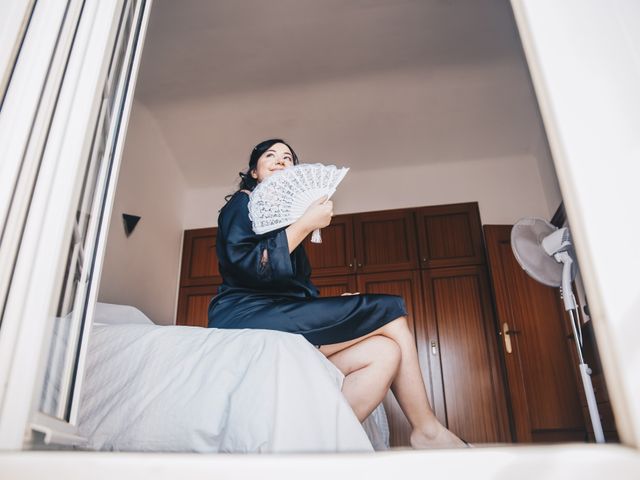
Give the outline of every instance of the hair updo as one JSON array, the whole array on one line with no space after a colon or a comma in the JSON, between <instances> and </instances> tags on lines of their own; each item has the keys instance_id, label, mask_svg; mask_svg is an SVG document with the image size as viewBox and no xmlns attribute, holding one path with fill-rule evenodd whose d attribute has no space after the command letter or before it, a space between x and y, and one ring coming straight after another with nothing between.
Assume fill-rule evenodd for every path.
<instances>
[{"instance_id":1,"label":"hair updo","mask_svg":"<svg viewBox=\"0 0 640 480\"><path fill-rule=\"evenodd\" d=\"M252 191L256 186L258 182L251 176L252 171L256 169L259 158L274 145L280 143L286 145L291 152L294 166L298 164L298 158L292 147L282 139L270 139L261 142L254 147L250 155L248 171L244 172L238 172L241 179L239 183L239 190L245 190Z\"/></svg>"}]
</instances>

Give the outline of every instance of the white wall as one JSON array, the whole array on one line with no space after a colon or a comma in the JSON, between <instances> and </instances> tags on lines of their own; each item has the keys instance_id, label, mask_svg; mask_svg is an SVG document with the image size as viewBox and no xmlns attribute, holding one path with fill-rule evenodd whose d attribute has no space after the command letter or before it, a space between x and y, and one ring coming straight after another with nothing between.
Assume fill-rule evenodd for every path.
<instances>
[{"instance_id":1,"label":"white wall","mask_svg":"<svg viewBox=\"0 0 640 480\"><path fill-rule=\"evenodd\" d=\"M335 213L339 214L443 204L479 201L482 224L509 224L524 216L540 216L549 220L559 203L547 202L546 190L550 190L559 199L554 186L555 177L543 179L543 174L548 177L549 169L541 172L539 160L531 154L511 157L482 159L467 159L436 164L349 172L334 196ZM224 203L224 196L236 189L231 183L229 188L189 189L186 196L184 221L185 229L210 227L217 225L217 213Z\"/></svg>"},{"instance_id":2,"label":"white wall","mask_svg":"<svg viewBox=\"0 0 640 480\"><path fill-rule=\"evenodd\" d=\"M153 117L145 106L138 102L134 104L125 146L111 221L98 301L134 305L158 324L173 324L175 316L182 234L182 217L184 208L185 184L181 173L175 162ZM123 229L122 213L137 215L141 218L131 236L127 238Z\"/></svg>"},{"instance_id":3,"label":"white wall","mask_svg":"<svg viewBox=\"0 0 640 480\"><path fill-rule=\"evenodd\" d=\"M556 171L553 163L552 156L546 134L540 118L540 125L537 129L537 137L533 144L532 153L537 160L546 202L551 215L553 215L562 201L562 196Z\"/></svg>"},{"instance_id":4,"label":"white wall","mask_svg":"<svg viewBox=\"0 0 640 480\"><path fill-rule=\"evenodd\" d=\"M153 104L150 108L190 187L205 188L225 186L237 180L237 172L245 167L251 148L262 139L278 136L289 141L304 162L317 162L347 165L357 170L388 168L392 166L416 166L475 159L506 158L536 152L539 144L541 124L526 65L509 62L482 65L425 67L372 73L368 72L331 80L258 89L254 91L199 97Z\"/></svg>"},{"instance_id":5,"label":"white wall","mask_svg":"<svg viewBox=\"0 0 640 480\"><path fill-rule=\"evenodd\" d=\"M289 86L154 106L154 113L190 184L185 205L184 228L210 227L214 225L225 195L235 190L239 171L245 169L250 148L261 139L277 136L289 140L303 162L319 162L350 166L351 170L336 194L336 213L343 213L471 201L479 201L483 223L512 223L522 216L535 215L550 218L558 207L561 197L530 79L525 64L491 63L483 65L429 69L422 68L349 77L329 82Z\"/></svg>"}]
</instances>

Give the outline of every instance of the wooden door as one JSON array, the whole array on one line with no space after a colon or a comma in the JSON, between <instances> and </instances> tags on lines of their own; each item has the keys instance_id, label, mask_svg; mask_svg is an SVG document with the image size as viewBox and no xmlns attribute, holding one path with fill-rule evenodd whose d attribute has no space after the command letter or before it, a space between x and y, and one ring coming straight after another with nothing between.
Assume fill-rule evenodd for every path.
<instances>
[{"instance_id":1,"label":"wooden door","mask_svg":"<svg viewBox=\"0 0 640 480\"><path fill-rule=\"evenodd\" d=\"M216 251L216 246L217 228L204 228L202 229L186 230L184 236L183 251L180 284L181 287L201 285L210 285L221 282L221 277L218 268L218 261Z\"/></svg>"},{"instance_id":2,"label":"wooden door","mask_svg":"<svg viewBox=\"0 0 640 480\"><path fill-rule=\"evenodd\" d=\"M516 442L582 441L586 438L577 384L572 364L564 314L559 297L558 289L545 286L529 277L519 265L512 252L510 241L511 225L506 225L484 226L491 275L495 296L498 324L514 334L502 335L502 348L509 381L509 392L513 413ZM505 339L510 340L511 352L507 351Z\"/></svg>"},{"instance_id":3,"label":"wooden door","mask_svg":"<svg viewBox=\"0 0 640 480\"><path fill-rule=\"evenodd\" d=\"M180 325L208 327L208 306L212 298L217 294L217 290L220 283L212 285L203 286L184 287L180 289L178 303L178 310L176 324Z\"/></svg>"},{"instance_id":4,"label":"wooden door","mask_svg":"<svg viewBox=\"0 0 640 480\"><path fill-rule=\"evenodd\" d=\"M485 260L478 204L475 202L469 203L427 207L416 209L416 221L418 230L420 265L424 268L483 264Z\"/></svg>"},{"instance_id":5,"label":"wooden door","mask_svg":"<svg viewBox=\"0 0 640 480\"><path fill-rule=\"evenodd\" d=\"M509 427L504 381L497 351L497 339L486 270L479 266L467 266L442 269L424 270L422 274L425 302L427 309L426 324L423 328L429 333L428 346L434 345L432 356L440 361L440 369L434 369L434 392L436 400L442 394L446 408L446 417L444 423L453 432L471 442L480 443L509 442L511 438Z\"/></svg>"},{"instance_id":6,"label":"wooden door","mask_svg":"<svg viewBox=\"0 0 640 480\"><path fill-rule=\"evenodd\" d=\"M321 229L322 243L318 244L310 242L310 234L304 241L304 247L311 265L314 277L342 275L353 273L355 269L354 259L355 253L353 239L353 215L342 215L333 217L331 224L328 227Z\"/></svg>"},{"instance_id":7,"label":"wooden door","mask_svg":"<svg viewBox=\"0 0 640 480\"><path fill-rule=\"evenodd\" d=\"M412 210L403 209L358 214L354 216L354 232L356 251L357 273L370 273L388 271L413 270L418 268L418 262L414 215Z\"/></svg>"},{"instance_id":8,"label":"wooden door","mask_svg":"<svg viewBox=\"0 0 640 480\"><path fill-rule=\"evenodd\" d=\"M437 365L433 366L429 364L429 358L424 347L424 336L422 331L416 331L414 326L423 324L422 320L424 315L419 272L414 271L392 272L357 275L358 291L362 293L391 294L403 297L407 308L409 326L417 339L420 364L430 403L433 405L433 400L431 374L432 368L440 368ZM384 401L384 406L387 413L390 431L390 444L394 447L410 445L411 426L406 418L393 394L389 392ZM438 405L439 410L444 411L444 405Z\"/></svg>"},{"instance_id":9,"label":"wooden door","mask_svg":"<svg viewBox=\"0 0 640 480\"><path fill-rule=\"evenodd\" d=\"M339 296L345 293L355 293L357 290L356 275L341 275L341 276L312 278L312 282L318 289L321 297L335 296Z\"/></svg>"}]
</instances>

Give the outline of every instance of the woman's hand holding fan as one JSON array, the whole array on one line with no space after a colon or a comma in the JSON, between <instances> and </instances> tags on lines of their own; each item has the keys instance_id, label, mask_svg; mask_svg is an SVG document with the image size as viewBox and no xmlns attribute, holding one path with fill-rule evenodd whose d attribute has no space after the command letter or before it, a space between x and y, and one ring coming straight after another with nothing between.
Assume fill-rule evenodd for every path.
<instances>
[{"instance_id":1,"label":"woman's hand holding fan","mask_svg":"<svg viewBox=\"0 0 640 480\"><path fill-rule=\"evenodd\" d=\"M250 195L249 206L249 216L252 222L252 227L255 233L262 234L290 225L299 219L315 201L326 195L328 201L350 168L339 168L332 165L326 166L322 164L303 164L290 167L275 173L257 185ZM315 243L321 243L320 230L313 230L311 241Z\"/></svg>"},{"instance_id":2,"label":"woman's hand holding fan","mask_svg":"<svg viewBox=\"0 0 640 480\"><path fill-rule=\"evenodd\" d=\"M295 223L300 223L304 230L309 232L329 226L331 222L333 214L333 202L329 200L327 195L323 195L322 197L311 203L304 213Z\"/></svg>"}]
</instances>

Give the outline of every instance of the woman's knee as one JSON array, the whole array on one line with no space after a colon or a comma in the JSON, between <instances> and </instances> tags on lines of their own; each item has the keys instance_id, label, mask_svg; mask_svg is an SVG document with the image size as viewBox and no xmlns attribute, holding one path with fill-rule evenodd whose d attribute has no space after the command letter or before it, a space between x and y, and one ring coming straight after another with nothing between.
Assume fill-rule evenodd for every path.
<instances>
[{"instance_id":1,"label":"woman's knee","mask_svg":"<svg viewBox=\"0 0 640 480\"><path fill-rule=\"evenodd\" d=\"M375 356L374 361L385 365L394 371L399 367L401 359L401 349L397 342L390 338L382 335L376 335L368 339L372 342L370 344Z\"/></svg>"},{"instance_id":2,"label":"woman's knee","mask_svg":"<svg viewBox=\"0 0 640 480\"><path fill-rule=\"evenodd\" d=\"M385 325L381 329L382 333L387 335L393 338L393 336L410 334L412 332L409 328L408 322L406 317L402 316L393 320Z\"/></svg>"}]
</instances>

